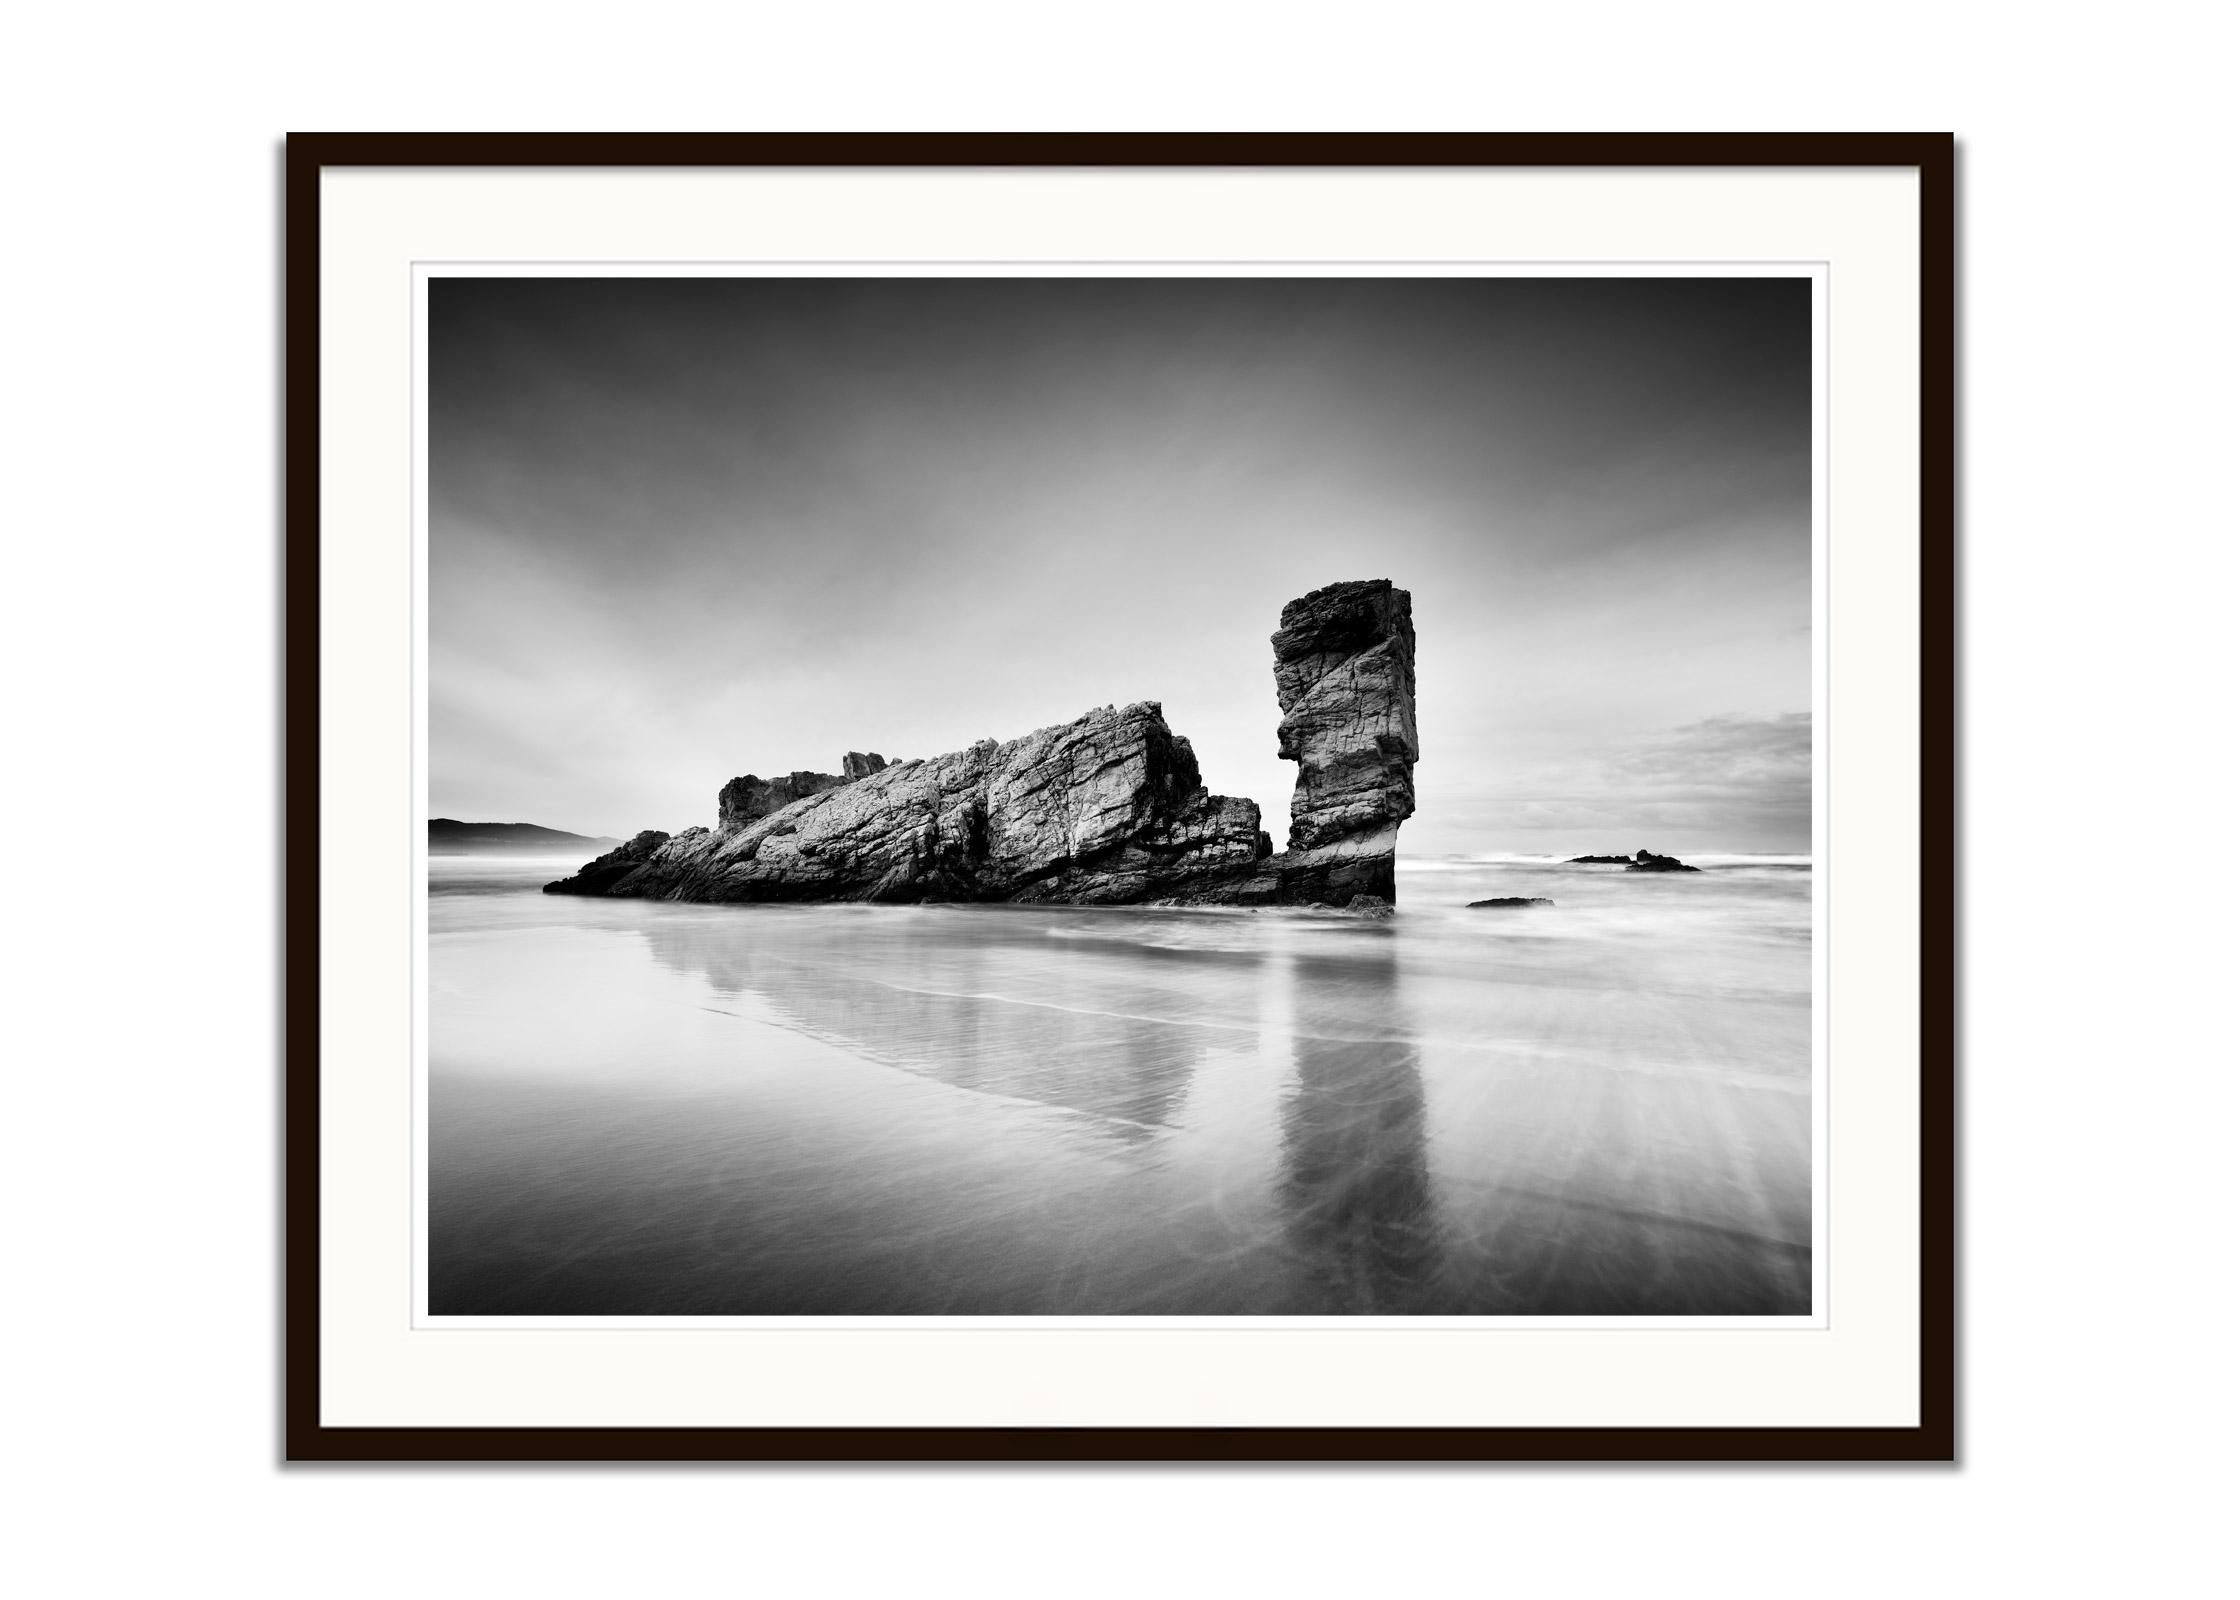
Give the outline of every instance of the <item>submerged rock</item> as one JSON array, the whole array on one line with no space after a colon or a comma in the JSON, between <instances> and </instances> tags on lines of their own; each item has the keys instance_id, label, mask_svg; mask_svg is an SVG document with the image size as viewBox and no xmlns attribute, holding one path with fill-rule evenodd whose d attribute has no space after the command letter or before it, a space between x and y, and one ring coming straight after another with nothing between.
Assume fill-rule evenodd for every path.
<instances>
[{"instance_id":1,"label":"submerged rock","mask_svg":"<svg viewBox=\"0 0 2240 1600\"><path fill-rule=\"evenodd\" d=\"M1280 754L1300 764L1287 852L1277 856L1254 801L1208 794L1189 742L1168 729L1158 702L1108 707L1001 744L991 739L927 761L898 763L850 752L839 776L799 772L777 779L735 778L718 793L718 827L642 835L545 891L719 902L826 901L1008 901L1085 904L1170 903L1390 908L1398 824L1413 812L1414 640L1408 594L1383 580L1330 586L1286 605L1275 638Z\"/></svg>"},{"instance_id":2,"label":"submerged rock","mask_svg":"<svg viewBox=\"0 0 2240 1600\"><path fill-rule=\"evenodd\" d=\"M1555 903L1552 899L1539 897L1496 897L1468 903L1467 909L1543 906L1551 906Z\"/></svg>"},{"instance_id":3,"label":"submerged rock","mask_svg":"<svg viewBox=\"0 0 2240 1600\"><path fill-rule=\"evenodd\" d=\"M1633 858L1622 855L1590 855L1568 858L1568 864L1594 864L1631 865Z\"/></svg>"}]
</instances>

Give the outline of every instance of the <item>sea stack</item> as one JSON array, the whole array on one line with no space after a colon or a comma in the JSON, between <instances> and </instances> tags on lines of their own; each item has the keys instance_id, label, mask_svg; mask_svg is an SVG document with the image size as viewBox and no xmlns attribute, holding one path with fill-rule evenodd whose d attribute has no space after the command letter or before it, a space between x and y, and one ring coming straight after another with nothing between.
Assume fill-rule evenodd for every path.
<instances>
[{"instance_id":1,"label":"sea stack","mask_svg":"<svg viewBox=\"0 0 2240 1600\"><path fill-rule=\"evenodd\" d=\"M1392 902L1398 825L1414 812L1413 768L1419 755L1415 713L1415 642L1410 594L1383 580L1335 584L1288 603L1273 641L1279 707L1278 754L1299 763L1286 853L1268 864L1281 881L1280 901L1345 905L1357 894Z\"/></svg>"},{"instance_id":2,"label":"sea stack","mask_svg":"<svg viewBox=\"0 0 2240 1600\"><path fill-rule=\"evenodd\" d=\"M1332 585L1288 604L1274 638L1279 754L1299 764L1286 852L1276 855L1253 801L1208 793L1188 740L1171 732L1156 701L1093 710L1071 722L923 761L896 762L850 751L839 775L798 772L778 779L735 778L718 793L717 827L643 833L545 892L718 902L995 901L1077 904L1309 905L1389 910L1398 825L1414 811L1414 638L1408 593L1380 580Z\"/></svg>"}]
</instances>

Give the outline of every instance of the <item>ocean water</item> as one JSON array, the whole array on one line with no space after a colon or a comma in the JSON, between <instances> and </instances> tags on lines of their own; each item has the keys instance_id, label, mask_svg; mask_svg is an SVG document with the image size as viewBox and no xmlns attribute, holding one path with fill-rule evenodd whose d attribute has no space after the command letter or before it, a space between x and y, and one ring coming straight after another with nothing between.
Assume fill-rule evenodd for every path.
<instances>
[{"instance_id":1,"label":"ocean water","mask_svg":"<svg viewBox=\"0 0 2240 1600\"><path fill-rule=\"evenodd\" d=\"M450 856L429 867L429 1309L437 1315L1160 1314L1756 1315L1811 1311L1810 866L1795 858L1710 857L1701 874L1648 875L1522 859L1401 863L1398 914L1382 922L1283 912L1005 907L716 907L542 896L540 886L579 862ZM1549 896L1554 906L1470 911L1491 896Z\"/></svg>"}]
</instances>

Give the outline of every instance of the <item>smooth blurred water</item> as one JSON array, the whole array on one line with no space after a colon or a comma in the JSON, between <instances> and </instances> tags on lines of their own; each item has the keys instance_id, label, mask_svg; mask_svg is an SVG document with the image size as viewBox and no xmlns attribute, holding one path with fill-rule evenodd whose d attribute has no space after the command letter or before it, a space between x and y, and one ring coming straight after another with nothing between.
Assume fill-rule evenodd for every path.
<instances>
[{"instance_id":1,"label":"smooth blurred water","mask_svg":"<svg viewBox=\"0 0 2240 1600\"><path fill-rule=\"evenodd\" d=\"M1271 912L1009 907L716 907L542 896L539 885L580 863L454 856L430 863L430 1311L439 1314L1802 1314L1811 1310L1810 868L1784 859L1719 858L1702 874L1653 875L1548 863L1402 862L1399 914L1383 922ZM1490 896L1549 896L1554 907L1467 910Z\"/></svg>"}]
</instances>

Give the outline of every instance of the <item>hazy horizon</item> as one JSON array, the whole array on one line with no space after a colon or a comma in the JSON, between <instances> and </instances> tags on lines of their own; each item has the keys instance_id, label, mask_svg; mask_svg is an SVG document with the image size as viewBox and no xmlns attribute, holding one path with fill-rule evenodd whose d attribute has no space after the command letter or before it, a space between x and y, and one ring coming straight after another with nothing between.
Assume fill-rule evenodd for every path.
<instances>
[{"instance_id":1,"label":"hazy horizon","mask_svg":"<svg viewBox=\"0 0 2240 1600\"><path fill-rule=\"evenodd\" d=\"M920 758L1062 722L1102 704L1159 700L1214 791L1252 797L1280 843L1295 769L1277 758L1269 637L1284 601L1343 578L1386 577L1412 592L1419 647L1418 809L1400 839L1407 855L1657 850L1804 852L1810 849L1810 290L1803 279L436 279L430 286L431 816L536 824L596 837L713 822L715 790L736 774L837 770L844 750Z\"/></svg>"}]
</instances>

